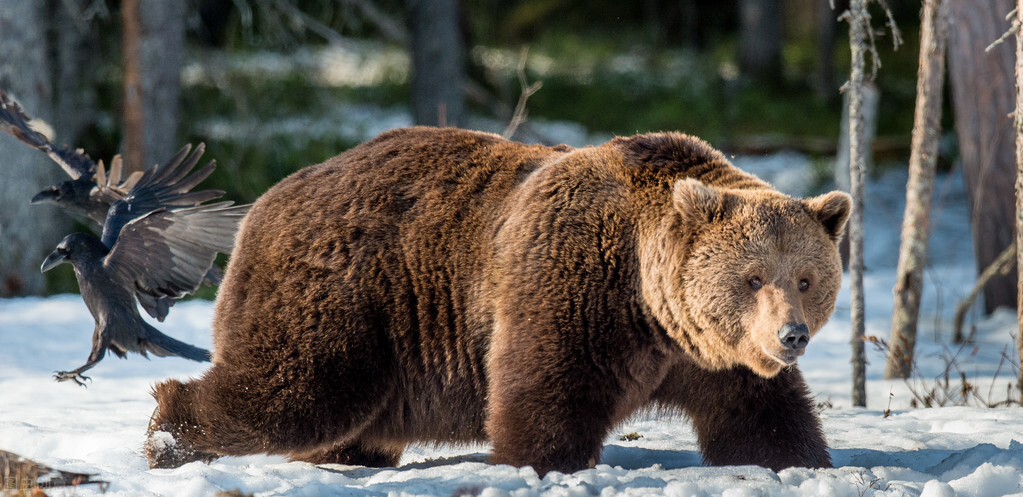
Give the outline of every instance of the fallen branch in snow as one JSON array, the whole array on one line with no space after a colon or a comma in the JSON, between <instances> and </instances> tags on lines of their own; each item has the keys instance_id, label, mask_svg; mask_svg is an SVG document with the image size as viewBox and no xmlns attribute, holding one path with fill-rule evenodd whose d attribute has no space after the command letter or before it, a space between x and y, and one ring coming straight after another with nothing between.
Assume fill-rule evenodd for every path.
<instances>
[{"instance_id":1,"label":"fallen branch in snow","mask_svg":"<svg viewBox=\"0 0 1023 497\"><path fill-rule=\"evenodd\" d=\"M25 495L37 495L36 489L52 487L75 487L86 484L97 484L102 492L109 487L109 482L91 479L96 475L58 470L10 452L0 450L0 490L3 490L3 495L8 495L6 490L23 491Z\"/></svg>"}]
</instances>

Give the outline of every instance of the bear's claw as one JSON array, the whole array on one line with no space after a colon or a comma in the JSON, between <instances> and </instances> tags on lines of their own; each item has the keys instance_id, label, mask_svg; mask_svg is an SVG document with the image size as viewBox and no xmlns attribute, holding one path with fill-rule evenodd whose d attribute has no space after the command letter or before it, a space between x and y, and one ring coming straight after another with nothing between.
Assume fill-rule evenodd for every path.
<instances>
[{"instance_id":1,"label":"bear's claw","mask_svg":"<svg viewBox=\"0 0 1023 497\"><path fill-rule=\"evenodd\" d=\"M180 437L176 437L172 430L167 426L157 422L159 415L159 407L157 407L152 414L147 432L147 438L143 445L144 450L150 469L166 469L179 467L185 464L196 461L210 462L219 457L214 454L203 452L193 449L189 443Z\"/></svg>"}]
</instances>

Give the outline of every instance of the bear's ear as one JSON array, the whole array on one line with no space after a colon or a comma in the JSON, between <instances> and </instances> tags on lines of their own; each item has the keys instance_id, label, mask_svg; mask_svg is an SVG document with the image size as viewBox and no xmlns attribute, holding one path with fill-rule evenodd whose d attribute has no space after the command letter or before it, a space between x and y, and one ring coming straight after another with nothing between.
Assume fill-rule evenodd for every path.
<instances>
[{"instance_id":1,"label":"bear's ear","mask_svg":"<svg viewBox=\"0 0 1023 497\"><path fill-rule=\"evenodd\" d=\"M804 201L807 208L824 226L833 241L837 242L842 238L846 224L851 211L851 197L846 193L839 191L832 192L808 199Z\"/></svg>"},{"instance_id":2,"label":"bear's ear","mask_svg":"<svg viewBox=\"0 0 1023 497\"><path fill-rule=\"evenodd\" d=\"M716 190L695 179L687 178L676 182L673 187L673 204L684 220L689 225L703 224L711 221L722 207L722 195Z\"/></svg>"}]
</instances>

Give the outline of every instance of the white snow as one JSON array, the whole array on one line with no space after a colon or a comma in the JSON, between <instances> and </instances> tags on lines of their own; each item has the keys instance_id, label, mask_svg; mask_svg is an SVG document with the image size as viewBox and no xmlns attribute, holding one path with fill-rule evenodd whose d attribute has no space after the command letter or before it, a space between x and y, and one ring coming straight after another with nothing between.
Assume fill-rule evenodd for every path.
<instances>
[{"instance_id":1,"label":"white snow","mask_svg":"<svg viewBox=\"0 0 1023 497\"><path fill-rule=\"evenodd\" d=\"M597 467L568 475L553 472L541 479L532 469L486 464L487 446L410 446L398 468L379 469L298 463L271 456L224 458L210 464L192 463L173 470L149 470L141 453L148 420L155 404L148 393L155 382L168 378L186 379L200 374L208 366L176 358L108 357L87 374L94 378L87 388L52 381L52 372L82 365L90 348L92 320L78 295L0 300L0 448L64 470L92 473L111 483L106 496L168 495L201 497L232 488L258 495L316 496L323 495L478 495L483 497L660 495L679 496L979 496L1023 495L1023 410L1016 408L949 407L909 409L913 391L902 382L882 380L884 354L868 345L868 408L850 407L849 289L843 288L834 318L814 339L800 365L822 409L821 413L835 468L826 470L788 469L777 473L760 467L702 467L693 431L685 420L641 414L613 431ZM965 193L958 174L938 180L932 249L917 352L922 379L915 388L921 393L935 383L950 357L989 402L1006 399L1005 387L1016 377L1014 366L998 364L1004 347L1014 363L1015 318L1013 313L1000 313L981 322L975 313L968 324L976 324L976 343L961 350L947 344L952 310L974 280ZM870 184L867 215L867 333L887 339L905 174L891 173ZM190 343L210 348L211 303L191 300L177 304L159 329ZM49 489L50 495L98 496L100 489L88 484L74 489ZM620 435L633 432L643 436L636 441L620 441ZM950 390L958 390L959 374L953 371Z\"/></svg>"}]
</instances>

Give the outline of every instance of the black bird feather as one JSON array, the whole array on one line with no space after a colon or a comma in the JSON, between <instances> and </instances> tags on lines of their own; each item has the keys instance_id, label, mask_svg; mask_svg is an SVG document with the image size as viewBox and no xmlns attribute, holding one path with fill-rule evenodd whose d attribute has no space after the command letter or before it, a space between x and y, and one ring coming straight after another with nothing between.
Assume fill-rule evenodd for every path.
<instances>
[{"instance_id":1,"label":"black bird feather","mask_svg":"<svg viewBox=\"0 0 1023 497\"><path fill-rule=\"evenodd\" d=\"M0 129L10 134L21 141L45 153L64 170L73 180L85 177L91 177L97 172L97 165L80 149L72 151L69 147L60 148L53 145L46 136L31 128L29 124L31 118L25 114L19 105L11 100L5 92L0 89Z\"/></svg>"}]
</instances>

